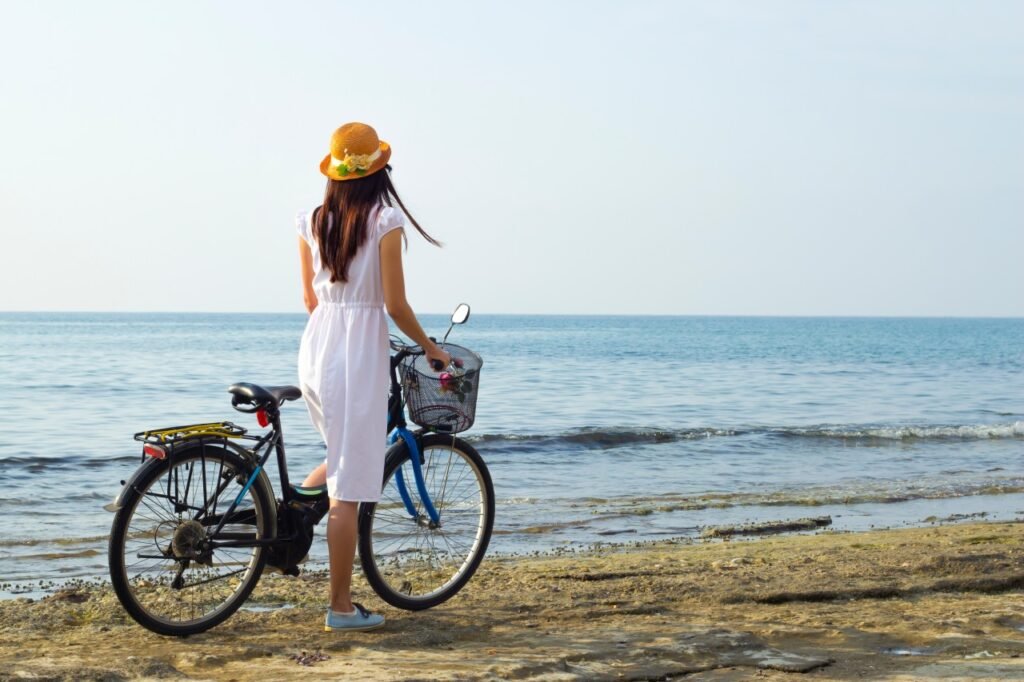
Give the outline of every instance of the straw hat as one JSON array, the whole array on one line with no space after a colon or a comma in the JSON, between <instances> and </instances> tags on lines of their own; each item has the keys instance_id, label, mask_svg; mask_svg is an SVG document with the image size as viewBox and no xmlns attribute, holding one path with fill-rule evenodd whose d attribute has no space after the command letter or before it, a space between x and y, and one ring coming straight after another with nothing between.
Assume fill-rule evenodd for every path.
<instances>
[{"instance_id":1,"label":"straw hat","mask_svg":"<svg viewBox=\"0 0 1024 682\"><path fill-rule=\"evenodd\" d=\"M374 128L364 123L353 122L342 125L331 135L330 152L320 164L320 171L329 178L340 181L357 179L381 170L387 164L391 154L391 149L388 143L380 141Z\"/></svg>"}]
</instances>

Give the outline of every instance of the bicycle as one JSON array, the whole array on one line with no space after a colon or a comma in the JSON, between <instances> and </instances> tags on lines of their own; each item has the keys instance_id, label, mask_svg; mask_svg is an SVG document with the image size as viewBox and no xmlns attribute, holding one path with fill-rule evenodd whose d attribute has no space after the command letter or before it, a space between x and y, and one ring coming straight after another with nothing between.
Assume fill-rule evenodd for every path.
<instances>
[{"instance_id":1,"label":"bicycle","mask_svg":"<svg viewBox=\"0 0 1024 682\"><path fill-rule=\"evenodd\" d=\"M304 488L289 483L280 411L281 404L302 397L299 388L238 383L229 387L234 409L253 414L266 432L258 436L229 421L182 426L136 433L135 439L142 442L142 464L126 482L115 501L104 508L115 513L107 550L111 579L117 597L132 618L152 632L183 637L208 630L229 618L248 598L267 565L287 575L297 576L311 546L315 527L329 509L326 487ZM358 512L358 552L365 579L385 602L406 610L424 610L449 600L468 582L480 565L491 537L495 511L493 486L488 468L477 451L456 434L472 426L481 359L471 351L445 342L454 325L467 321L470 307L459 305L441 344L453 357L446 373L427 375L416 364L426 362L422 350L392 338L387 438L382 497L378 503L361 503ZM276 497L265 467L272 453L276 454L282 496ZM417 429L410 431L404 415L407 406Z\"/></svg>"}]
</instances>

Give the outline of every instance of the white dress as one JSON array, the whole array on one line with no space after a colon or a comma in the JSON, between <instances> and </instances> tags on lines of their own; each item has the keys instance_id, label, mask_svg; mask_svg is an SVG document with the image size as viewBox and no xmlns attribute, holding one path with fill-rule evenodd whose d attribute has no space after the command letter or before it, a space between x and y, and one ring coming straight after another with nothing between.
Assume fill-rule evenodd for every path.
<instances>
[{"instance_id":1,"label":"white dress","mask_svg":"<svg viewBox=\"0 0 1024 682\"><path fill-rule=\"evenodd\" d=\"M349 264L346 282L330 283L330 271L322 266L319 248L312 230L312 211L299 213L296 222L298 232L311 248L314 275L312 284L319 303L309 319L301 341L298 364L299 384L312 421L326 443L327 484L330 497L350 501L378 501L381 493L385 450L389 380L389 343L380 267L379 242L383 235L404 225L404 217L399 209L383 206L370 214L368 237Z\"/></svg>"}]
</instances>

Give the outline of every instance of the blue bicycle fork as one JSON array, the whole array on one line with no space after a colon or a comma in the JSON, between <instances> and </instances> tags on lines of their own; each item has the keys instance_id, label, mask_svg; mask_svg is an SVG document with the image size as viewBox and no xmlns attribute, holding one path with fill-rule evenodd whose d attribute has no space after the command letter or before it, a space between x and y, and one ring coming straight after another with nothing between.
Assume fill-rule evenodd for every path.
<instances>
[{"instance_id":1,"label":"blue bicycle fork","mask_svg":"<svg viewBox=\"0 0 1024 682\"><path fill-rule=\"evenodd\" d=\"M420 450L414 434L404 427L396 427L389 436L389 444L394 444L401 437L405 442L410 452L410 459L412 463L416 487L424 508L432 523L436 526L440 521L439 514L433 504L427 491L423 475ZM396 484L401 498L406 509L411 517L416 518L417 512L408 490L401 467L395 471Z\"/></svg>"}]
</instances>

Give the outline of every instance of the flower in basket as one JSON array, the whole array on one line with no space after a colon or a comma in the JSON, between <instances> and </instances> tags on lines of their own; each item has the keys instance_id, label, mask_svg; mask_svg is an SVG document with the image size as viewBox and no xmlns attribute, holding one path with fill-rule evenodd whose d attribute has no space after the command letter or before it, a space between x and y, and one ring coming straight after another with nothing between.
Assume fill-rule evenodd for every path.
<instances>
[{"instance_id":1,"label":"flower in basket","mask_svg":"<svg viewBox=\"0 0 1024 682\"><path fill-rule=\"evenodd\" d=\"M472 393L473 387L471 380L476 373L476 370L463 371L457 368L455 372L442 372L438 377L441 393L454 393L460 403L464 403L468 394Z\"/></svg>"}]
</instances>

